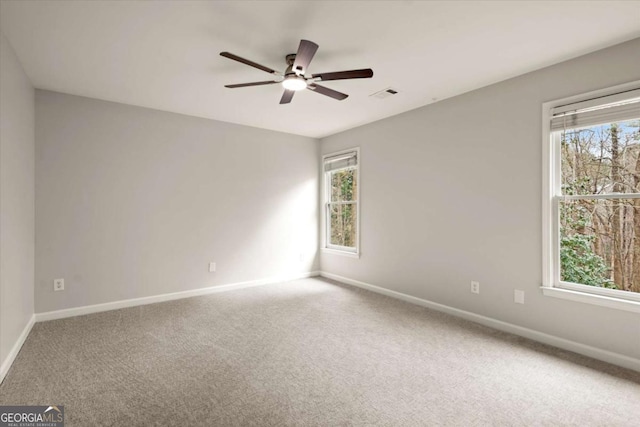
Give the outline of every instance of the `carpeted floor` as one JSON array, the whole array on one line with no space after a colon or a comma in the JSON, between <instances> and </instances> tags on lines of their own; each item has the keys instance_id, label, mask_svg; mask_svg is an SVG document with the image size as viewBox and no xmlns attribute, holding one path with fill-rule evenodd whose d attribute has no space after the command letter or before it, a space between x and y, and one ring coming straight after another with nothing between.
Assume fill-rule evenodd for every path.
<instances>
[{"instance_id":1,"label":"carpeted floor","mask_svg":"<svg viewBox=\"0 0 640 427\"><path fill-rule=\"evenodd\" d=\"M420 307L355 288L320 279L308 279L36 324L0 389L0 404L65 405L66 426L146 426L150 425L185 426L321 426L354 425L415 426L461 425L520 426L524 425L637 426L640 419L640 374L504 333Z\"/></svg>"}]
</instances>

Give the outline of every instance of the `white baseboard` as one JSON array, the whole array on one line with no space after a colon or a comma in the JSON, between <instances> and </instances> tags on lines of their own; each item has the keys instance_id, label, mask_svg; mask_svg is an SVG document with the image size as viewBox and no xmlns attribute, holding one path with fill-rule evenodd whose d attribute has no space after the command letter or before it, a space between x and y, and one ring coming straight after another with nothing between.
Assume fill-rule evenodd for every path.
<instances>
[{"instance_id":1,"label":"white baseboard","mask_svg":"<svg viewBox=\"0 0 640 427\"><path fill-rule=\"evenodd\" d=\"M18 354L32 328L35 323L35 313L30 319L7 356L0 366L0 385L5 377Z\"/></svg>"},{"instance_id":2,"label":"white baseboard","mask_svg":"<svg viewBox=\"0 0 640 427\"><path fill-rule=\"evenodd\" d=\"M302 273L268 278L223 285L209 287L179 292L162 294L153 296L123 300L54 311L39 313L34 314L36 322L46 321L71 317L137 306L204 295L241 289L283 282L316 276L320 275L320 271L314 271Z\"/></svg>"},{"instance_id":3,"label":"white baseboard","mask_svg":"<svg viewBox=\"0 0 640 427\"><path fill-rule=\"evenodd\" d=\"M495 329L513 334L556 347L640 372L640 360L638 359L572 341L516 325L441 304L359 281L322 271L320 275L326 278L401 300L453 315Z\"/></svg>"}]
</instances>

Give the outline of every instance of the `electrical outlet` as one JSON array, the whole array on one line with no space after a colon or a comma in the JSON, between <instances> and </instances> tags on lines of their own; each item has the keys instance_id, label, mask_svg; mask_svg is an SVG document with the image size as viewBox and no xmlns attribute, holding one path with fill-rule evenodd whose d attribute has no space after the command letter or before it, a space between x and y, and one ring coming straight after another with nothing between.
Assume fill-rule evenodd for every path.
<instances>
[{"instance_id":1,"label":"electrical outlet","mask_svg":"<svg viewBox=\"0 0 640 427\"><path fill-rule=\"evenodd\" d=\"M210 262L209 265L209 272L216 272L216 263L214 262Z\"/></svg>"},{"instance_id":2,"label":"electrical outlet","mask_svg":"<svg viewBox=\"0 0 640 427\"><path fill-rule=\"evenodd\" d=\"M54 291L64 291L65 287L63 278L59 278L61 279L54 279Z\"/></svg>"},{"instance_id":3,"label":"electrical outlet","mask_svg":"<svg viewBox=\"0 0 640 427\"><path fill-rule=\"evenodd\" d=\"M480 283L477 281L471 281L471 292L477 294L481 293L480 292Z\"/></svg>"},{"instance_id":4,"label":"electrical outlet","mask_svg":"<svg viewBox=\"0 0 640 427\"><path fill-rule=\"evenodd\" d=\"M520 290L514 290L514 302L520 304L524 304L525 299L525 295L524 291Z\"/></svg>"}]
</instances>

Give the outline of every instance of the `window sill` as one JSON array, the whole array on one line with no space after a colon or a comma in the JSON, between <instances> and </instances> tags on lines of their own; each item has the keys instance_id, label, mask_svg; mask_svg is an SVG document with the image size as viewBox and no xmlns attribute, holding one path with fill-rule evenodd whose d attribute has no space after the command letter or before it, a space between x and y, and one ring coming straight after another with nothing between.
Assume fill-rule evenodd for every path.
<instances>
[{"instance_id":1,"label":"window sill","mask_svg":"<svg viewBox=\"0 0 640 427\"><path fill-rule=\"evenodd\" d=\"M327 248L321 248L321 252L331 254L343 256L354 258L360 258L360 254L357 252L350 252Z\"/></svg>"},{"instance_id":2,"label":"window sill","mask_svg":"<svg viewBox=\"0 0 640 427\"><path fill-rule=\"evenodd\" d=\"M543 295L579 302L607 307L632 312L640 313L640 302L633 301L616 298L563 289L552 287L547 287L543 286L542 288Z\"/></svg>"}]
</instances>

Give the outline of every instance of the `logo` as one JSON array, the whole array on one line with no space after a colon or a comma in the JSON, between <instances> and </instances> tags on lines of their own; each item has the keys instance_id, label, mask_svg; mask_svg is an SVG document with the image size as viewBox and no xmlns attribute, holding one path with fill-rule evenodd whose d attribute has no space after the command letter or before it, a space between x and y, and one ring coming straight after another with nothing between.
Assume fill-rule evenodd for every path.
<instances>
[{"instance_id":1,"label":"logo","mask_svg":"<svg viewBox=\"0 0 640 427\"><path fill-rule=\"evenodd\" d=\"M0 427L64 427L64 406L0 406Z\"/></svg>"}]
</instances>

